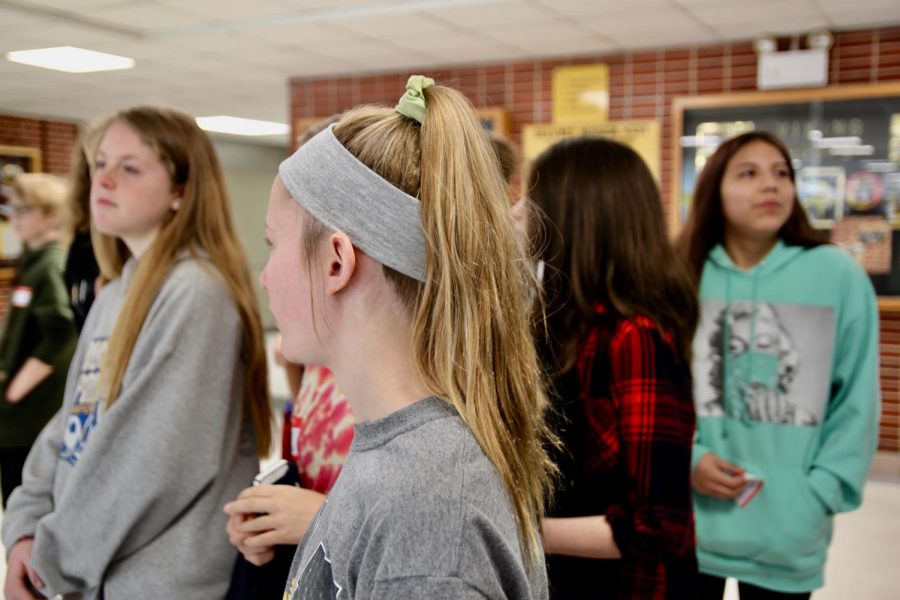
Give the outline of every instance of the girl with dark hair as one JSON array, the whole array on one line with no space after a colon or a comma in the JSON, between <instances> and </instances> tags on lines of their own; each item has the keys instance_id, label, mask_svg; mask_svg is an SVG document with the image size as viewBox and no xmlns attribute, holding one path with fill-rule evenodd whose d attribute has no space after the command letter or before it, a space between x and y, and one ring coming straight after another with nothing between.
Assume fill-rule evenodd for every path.
<instances>
[{"instance_id":1,"label":"girl with dark hair","mask_svg":"<svg viewBox=\"0 0 900 600\"><path fill-rule=\"evenodd\" d=\"M529 197L547 219L547 240L533 239L536 257L544 263L547 322L543 353L554 380L556 431L562 443L556 457L561 473L555 504L543 524L552 598L689 598L695 593L696 568L690 482L690 452L694 426L689 353L698 312L696 293L686 266L678 259L668 241L657 184L636 152L614 141L597 138L579 138L555 144L535 161L529 179Z\"/></svg>"},{"instance_id":2,"label":"girl with dark hair","mask_svg":"<svg viewBox=\"0 0 900 600\"><path fill-rule=\"evenodd\" d=\"M90 215L91 164L96 146L99 142L99 134L103 129L103 125L87 128L73 151L69 177L69 206L72 214L73 236L66 259L64 274L65 283L68 291L77 330L81 331L96 294L100 270L94 252L91 238Z\"/></svg>"},{"instance_id":3,"label":"girl with dark hair","mask_svg":"<svg viewBox=\"0 0 900 600\"><path fill-rule=\"evenodd\" d=\"M724 142L710 158L698 180L692 210L678 245L700 282L701 320L693 351L698 430L693 450L693 477L702 599L721 599L726 577L737 577L742 598L806 598L823 583L822 575L835 512L849 511L860 505L864 481L876 446L879 393L877 372L878 316L872 285L863 270L844 252L828 244L811 228L797 197L793 165L786 147L771 134L753 131Z\"/></svg>"}]
</instances>

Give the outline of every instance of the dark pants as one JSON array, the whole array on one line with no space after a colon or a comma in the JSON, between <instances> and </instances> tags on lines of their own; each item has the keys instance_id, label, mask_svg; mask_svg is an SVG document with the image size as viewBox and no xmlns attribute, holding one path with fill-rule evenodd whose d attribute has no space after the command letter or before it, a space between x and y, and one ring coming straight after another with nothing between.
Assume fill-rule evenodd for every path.
<instances>
[{"instance_id":1,"label":"dark pants","mask_svg":"<svg viewBox=\"0 0 900 600\"><path fill-rule=\"evenodd\" d=\"M740 581L738 583L740 600L808 600L812 592L796 593L780 592L759 587ZM698 600L722 600L726 581L724 578L703 574L699 575L699 589Z\"/></svg>"},{"instance_id":2,"label":"dark pants","mask_svg":"<svg viewBox=\"0 0 900 600\"><path fill-rule=\"evenodd\" d=\"M5 510L8 499L14 489L20 485L22 481L22 472L24 464L30 450L29 447L14 447L10 448L0 448L0 491L2 491L2 505Z\"/></svg>"}]
</instances>

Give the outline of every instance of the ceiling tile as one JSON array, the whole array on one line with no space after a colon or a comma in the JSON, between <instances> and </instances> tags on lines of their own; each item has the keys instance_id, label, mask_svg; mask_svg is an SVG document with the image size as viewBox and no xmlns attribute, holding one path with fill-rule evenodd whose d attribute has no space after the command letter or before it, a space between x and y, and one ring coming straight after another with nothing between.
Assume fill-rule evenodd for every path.
<instances>
[{"instance_id":1,"label":"ceiling tile","mask_svg":"<svg viewBox=\"0 0 900 600\"><path fill-rule=\"evenodd\" d=\"M51 20L51 18L27 12L0 6L0 31L4 32L13 30L23 25L39 23Z\"/></svg>"},{"instance_id":2,"label":"ceiling tile","mask_svg":"<svg viewBox=\"0 0 900 600\"><path fill-rule=\"evenodd\" d=\"M563 56L580 56L602 54L618 50L622 48L615 42L610 40L595 38L572 38L545 44L539 42L531 45L527 50L532 58L545 58Z\"/></svg>"},{"instance_id":3,"label":"ceiling tile","mask_svg":"<svg viewBox=\"0 0 900 600\"><path fill-rule=\"evenodd\" d=\"M699 32L703 29L702 25L689 15L679 9L662 9L648 14L636 13L618 13L582 19L578 21L583 25L598 33L619 36L632 33L678 31L682 32L683 39L690 39L691 32Z\"/></svg>"},{"instance_id":4,"label":"ceiling tile","mask_svg":"<svg viewBox=\"0 0 900 600\"><path fill-rule=\"evenodd\" d=\"M597 37L595 33L589 29L568 22L560 21L548 26L537 24L498 27L481 31L482 35L498 42L514 45L525 48L535 45L545 47L571 39L579 39Z\"/></svg>"},{"instance_id":5,"label":"ceiling tile","mask_svg":"<svg viewBox=\"0 0 900 600\"><path fill-rule=\"evenodd\" d=\"M689 9L698 20L711 25L734 25L749 22L759 21L761 16L770 19L774 24L783 19L799 17L807 18L820 17L822 13L813 0L778 0L765 2L748 2L731 5L724 5L714 4L693 6Z\"/></svg>"},{"instance_id":6,"label":"ceiling tile","mask_svg":"<svg viewBox=\"0 0 900 600\"><path fill-rule=\"evenodd\" d=\"M746 0L671 0L671 3L692 8L696 6L720 6L727 5L746 4Z\"/></svg>"},{"instance_id":7,"label":"ceiling tile","mask_svg":"<svg viewBox=\"0 0 900 600\"><path fill-rule=\"evenodd\" d=\"M211 21L209 13L205 15L171 6L137 4L139 5L125 5L105 8L94 16L97 21L105 22L151 32L155 30L177 27L191 26Z\"/></svg>"},{"instance_id":8,"label":"ceiling tile","mask_svg":"<svg viewBox=\"0 0 900 600\"><path fill-rule=\"evenodd\" d=\"M684 39L687 35L691 35L696 45L701 45L712 42L717 41L715 34L707 32L703 33L696 30L686 31L669 30L665 31L620 33L614 33L609 36L624 49L655 48L671 47L679 40Z\"/></svg>"},{"instance_id":9,"label":"ceiling tile","mask_svg":"<svg viewBox=\"0 0 900 600\"><path fill-rule=\"evenodd\" d=\"M428 15L468 28L482 28L486 26L537 23L551 19L557 15L540 4L525 2L503 2L476 7L468 6L457 8L428 10Z\"/></svg>"},{"instance_id":10,"label":"ceiling tile","mask_svg":"<svg viewBox=\"0 0 900 600\"><path fill-rule=\"evenodd\" d=\"M714 30L718 33L722 40L747 40L757 36L770 34L777 35L785 35L804 34L812 30L829 26L828 20L822 16L817 17L793 18L787 18L774 20L743 22L745 23L715 26Z\"/></svg>"},{"instance_id":11,"label":"ceiling tile","mask_svg":"<svg viewBox=\"0 0 900 600\"><path fill-rule=\"evenodd\" d=\"M595 1L575 0L535 0L556 13L576 18L614 13L620 14L628 12L638 14L656 10L677 8L671 0L629 0L626 4L620 0L599 0Z\"/></svg>"},{"instance_id":12,"label":"ceiling tile","mask_svg":"<svg viewBox=\"0 0 900 600\"><path fill-rule=\"evenodd\" d=\"M408 14L410 15L381 16L362 18L350 20L342 20L335 23L340 28L357 34L369 37L395 37L399 36L412 37L433 32L449 32L448 23L424 14Z\"/></svg>"},{"instance_id":13,"label":"ceiling tile","mask_svg":"<svg viewBox=\"0 0 900 600\"><path fill-rule=\"evenodd\" d=\"M834 10L827 13L829 24L836 29L849 29L868 26L883 27L891 23L900 23L900 0L897 0L892 7L868 8L860 8L842 11Z\"/></svg>"},{"instance_id":14,"label":"ceiling tile","mask_svg":"<svg viewBox=\"0 0 900 600\"><path fill-rule=\"evenodd\" d=\"M90 49L99 44L103 43L107 44L124 43L138 38L131 36L106 31L59 19L26 25L16 28L16 36L22 38L26 41L35 44L32 48L69 45Z\"/></svg>"},{"instance_id":15,"label":"ceiling tile","mask_svg":"<svg viewBox=\"0 0 900 600\"><path fill-rule=\"evenodd\" d=\"M900 3L896 0L854 0L852 3L847 0L816 0L817 4L827 13L845 13L859 11L871 11L896 9Z\"/></svg>"},{"instance_id":16,"label":"ceiling tile","mask_svg":"<svg viewBox=\"0 0 900 600\"><path fill-rule=\"evenodd\" d=\"M33 5L38 8L42 7L65 11L78 11L119 6L129 6L153 4L155 0L27 0L26 4Z\"/></svg>"}]
</instances>

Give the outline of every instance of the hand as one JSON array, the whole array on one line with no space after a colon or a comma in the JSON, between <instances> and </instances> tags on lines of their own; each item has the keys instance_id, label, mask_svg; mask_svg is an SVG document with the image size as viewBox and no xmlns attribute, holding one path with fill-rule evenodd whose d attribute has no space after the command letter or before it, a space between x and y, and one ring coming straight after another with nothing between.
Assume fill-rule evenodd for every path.
<instances>
[{"instance_id":1,"label":"hand","mask_svg":"<svg viewBox=\"0 0 900 600\"><path fill-rule=\"evenodd\" d=\"M52 366L32 356L26 360L9 383L6 394L6 400L11 404L18 404L43 381L52 374L53 370Z\"/></svg>"},{"instance_id":2,"label":"hand","mask_svg":"<svg viewBox=\"0 0 900 600\"><path fill-rule=\"evenodd\" d=\"M30 566L30 562L34 541L28 537L16 543L11 549L7 558L7 569L4 591L6 600L42 600L41 597L35 595L29 588L28 583L35 588L43 589L45 585L39 576Z\"/></svg>"},{"instance_id":3,"label":"hand","mask_svg":"<svg viewBox=\"0 0 900 600\"><path fill-rule=\"evenodd\" d=\"M263 564L272 558L273 547L279 544L298 545L324 500L324 495L314 491L286 485L263 485L247 488L233 501L225 505L224 511L231 516L226 527L231 541L252 564Z\"/></svg>"},{"instance_id":4,"label":"hand","mask_svg":"<svg viewBox=\"0 0 900 600\"><path fill-rule=\"evenodd\" d=\"M253 517L252 515L238 514L230 516L226 526L226 530L228 534L230 542L237 548L248 562L257 566L261 566L271 561L274 557L274 547L255 548L247 546L244 543L249 536L248 534L243 534L238 531L239 525L245 521Z\"/></svg>"},{"instance_id":5,"label":"hand","mask_svg":"<svg viewBox=\"0 0 900 600\"><path fill-rule=\"evenodd\" d=\"M693 487L700 493L722 500L734 499L745 484L744 469L728 462L711 452L709 452L698 460L692 474Z\"/></svg>"}]
</instances>

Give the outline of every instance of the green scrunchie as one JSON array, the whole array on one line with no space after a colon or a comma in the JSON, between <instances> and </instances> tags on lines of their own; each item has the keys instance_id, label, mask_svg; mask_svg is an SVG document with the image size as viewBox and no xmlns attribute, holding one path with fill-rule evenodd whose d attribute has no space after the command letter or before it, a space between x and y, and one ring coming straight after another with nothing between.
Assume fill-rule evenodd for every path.
<instances>
[{"instance_id":1,"label":"green scrunchie","mask_svg":"<svg viewBox=\"0 0 900 600\"><path fill-rule=\"evenodd\" d=\"M400 99L395 109L399 113L422 124L424 120L426 112L426 105L423 90L434 86L434 80L430 78L420 75L412 75L408 80L405 93Z\"/></svg>"}]
</instances>

